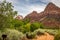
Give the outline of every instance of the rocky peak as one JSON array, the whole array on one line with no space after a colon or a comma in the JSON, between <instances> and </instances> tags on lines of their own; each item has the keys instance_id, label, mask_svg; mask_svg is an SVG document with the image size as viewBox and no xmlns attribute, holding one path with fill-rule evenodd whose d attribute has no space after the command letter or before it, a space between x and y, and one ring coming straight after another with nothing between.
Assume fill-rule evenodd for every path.
<instances>
[{"instance_id":1,"label":"rocky peak","mask_svg":"<svg viewBox=\"0 0 60 40\"><path fill-rule=\"evenodd\" d=\"M54 11L53 12L59 11L57 12L60 12L60 8L56 6L56 5L51 2L46 6L46 7L44 11L50 12Z\"/></svg>"},{"instance_id":2,"label":"rocky peak","mask_svg":"<svg viewBox=\"0 0 60 40\"><path fill-rule=\"evenodd\" d=\"M38 12L34 11L30 14L38 14L36 13Z\"/></svg>"},{"instance_id":3,"label":"rocky peak","mask_svg":"<svg viewBox=\"0 0 60 40\"><path fill-rule=\"evenodd\" d=\"M35 16L39 14L35 11L34 11L29 14L27 15L30 16Z\"/></svg>"},{"instance_id":4,"label":"rocky peak","mask_svg":"<svg viewBox=\"0 0 60 40\"><path fill-rule=\"evenodd\" d=\"M49 5L47 6L57 6L51 2L47 4Z\"/></svg>"}]
</instances>

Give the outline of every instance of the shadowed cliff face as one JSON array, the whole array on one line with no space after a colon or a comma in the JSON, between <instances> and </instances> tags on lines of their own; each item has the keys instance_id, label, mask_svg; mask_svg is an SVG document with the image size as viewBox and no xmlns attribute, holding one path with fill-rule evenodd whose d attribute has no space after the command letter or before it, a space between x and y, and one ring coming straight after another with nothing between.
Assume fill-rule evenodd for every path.
<instances>
[{"instance_id":1,"label":"shadowed cliff face","mask_svg":"<svg viewBox=\"0 0 60 40\"><path fill-rule=\"evenodd\" d=\"M44 11L40 13L38 13L35 11L34 11L26 16L24 19L26 19L26 18L30 19L30 22L37 22L35 21L40 22L41 22L46 26L52 26L50 27L54 26L53 29L54 27L59 28L60 24L60 8L58 7L54 4L50 2L46 7Z\"/></svg>"}]
</instances>

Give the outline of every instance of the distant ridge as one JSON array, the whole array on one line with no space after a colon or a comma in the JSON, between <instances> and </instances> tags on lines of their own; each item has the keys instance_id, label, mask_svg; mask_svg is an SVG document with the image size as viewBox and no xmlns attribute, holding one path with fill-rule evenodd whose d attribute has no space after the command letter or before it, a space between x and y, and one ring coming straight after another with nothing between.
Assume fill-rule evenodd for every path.
<instances>
[{"instance_id":1,"label":"distant ridge","mask_svg":"<svg viewBox=\"0 0 60 40\"><path fill-rule=\"evenodd\" d=\"M40 13L38 13L35 11L34 11L26 16L24 19L30 19L30 22L40 22L43 23L48 29L48 27L53 28L59 28L60 26L60 8L56 6L56 5L51 2L46 6L46 7L44 11Z\"/></svg>"}]
</instances>

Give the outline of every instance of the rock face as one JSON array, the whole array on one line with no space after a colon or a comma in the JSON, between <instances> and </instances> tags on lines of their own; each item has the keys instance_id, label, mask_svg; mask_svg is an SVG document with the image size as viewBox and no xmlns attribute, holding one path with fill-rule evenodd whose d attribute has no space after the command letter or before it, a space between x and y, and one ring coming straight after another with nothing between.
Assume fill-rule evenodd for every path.
<instances>
[{"instance_id":1,"label":"rock face","mask_svg":"<svg viewBox=\"0 0 60 40\"><path fill-rule=\"evenodd\" d=\"M31 12L33 13L28 14L25 18L26 19L30 19L30 22L34 22L39 20L38 19L39 17L37 12L35 11Z\"/></svg>"},{"instance_id":2,"label":"rock face","mask_svg":"<svg viewBox=\"0 0 60 40\"><path fill-rule=\"evenodd\" d=\"M56 12L60 12L60 8L58 7L54 4L50 2L46 7L44 11L49 12L53 12L51 11L55 12L58 11Z\"/></svg>"},{"instance_id":3,"label":"rock face","mask_svg":"<svg viewBox=\"0 0 60 40\"><path fill-rule=\"evenodd\" d=\"M46 26L47 26L54 28L59 28L60 26L60 8L58 7L54 4L50 2L46 7L44 11L40 13L38 13L35 11L34 11L26 16L25 19L27 18L30 19L30 22L37 22L35 21L40 22L41 22ZM55 27L53 27L53 26L54 26Z\"/></svg>"}]
</instances>

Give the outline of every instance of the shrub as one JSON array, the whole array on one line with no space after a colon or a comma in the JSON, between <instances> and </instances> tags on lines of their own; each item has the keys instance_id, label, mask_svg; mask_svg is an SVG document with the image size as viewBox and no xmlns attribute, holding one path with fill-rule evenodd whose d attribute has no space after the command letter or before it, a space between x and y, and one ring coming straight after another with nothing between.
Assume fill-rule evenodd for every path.
<instances>
[{"instance_id":1,"label":"shrub","mask_svg":"<svg viewBox=\"0 0 60 40\"><path fill-rule=\"evenodd\" d=\"M32 32L37 29L40 28L40 24L37 22L35 22L31 24L30 31Z\"/></svg>"},{"instance_id":2,"label":"shrub","mask_svg":"<svg viewBox=\"0 0 60 40\"><path fill-rule=\"evenodd\" d=\"M60 40L60 34L58 34L55 36L55 40Z\"/></svg>"},{"instance_id":3,"label":"shrub","mask_svg":"<svg viewBox=\"0 0 60 40\"><path fill-rule=\"evenodd\" d=\"M35 38L36 34L32 33L28 32L30 33L26 33L26 37L29 39L31 39Z\"/></svg>"},{"instance_id":4,"label":"shrub","mask_svg":"<svg viewBox=\"0 0 60 40\"><path fill-rule=\"evenodd\" d=\"M57 35L55 35L55 39L53 40L60 40L60 33L59 31Z\"/></svg>"},{"instance_id":5,"label":"shrub","mask_svg":"<svg viewBox=\"0 0 60 40\"><path fill-rule=\"evenodd\" d=\"M44 35L44 33L39 31L37 33L38 37L40 35Z\"/></svg>"},{"instance_id":6,"label":"shrub","mask_svg":"<svg viewBox=\"0 0 60 40\"><path fill-rule=\"evenodd\" d=\"M40 35L44 35L44 32L46 31L39 29L35 30L34 33L35 33L39 36Z\"/></svg>"},{"instance_id":7,"label":"shrub","mask_svg":"<svg viewBox=\"0 0 60 40\"><path fill-rule=\"evenodd\" d=\"M1 34L6 34L7 36L7 40L21 40L23 37L24 36L23 33L20 32L16 30L12 30L8 29L6 30Z\"/></svg>"},{"instance_id":8,"label":"shrub","mask_svg":"<svg viewBox=\"0 0 60 40\"><path fill-rule=\"evenodd\" d=\"M2 36L1 38L2 35L2 32L0 30L0 40L2 40Z\"/></svg>"},{"instance_id":9,"label":"shrub","mask_svg":"<svg viewBox=\"0 0 60 40\"><path fill-rule=\"evenodd\" d=\"M37 29L40 28L44 28L44 25L42 23L38 22L33 22L35 23L32 23L30 27L30 31L32 32Z\"/></svg>"}]
</instances>

